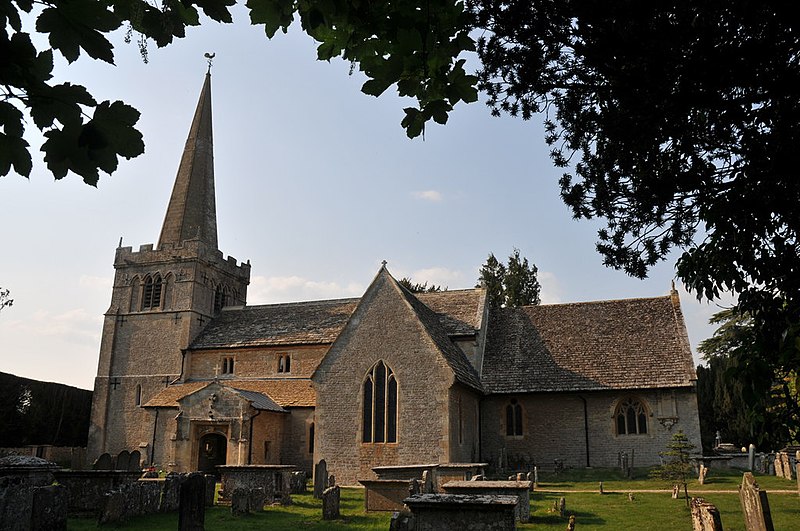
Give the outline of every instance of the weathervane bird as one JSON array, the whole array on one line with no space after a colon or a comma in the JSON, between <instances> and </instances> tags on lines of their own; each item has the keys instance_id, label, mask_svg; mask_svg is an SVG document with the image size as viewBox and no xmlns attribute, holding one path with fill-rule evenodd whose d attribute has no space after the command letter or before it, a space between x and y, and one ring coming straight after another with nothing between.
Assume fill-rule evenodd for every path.
<instances>
[{"instance_id":1,"label":"weathervane bird","mask_svg":"<svg viewBox=\"0 0 800 531\"><path fill-rule=\"evenodd\" d=\"M208 62L208 68L209 74L211 69L213 60L216 54L212 52L212 53L207 52L204 55Z\"/></svg>"}]
</instances>

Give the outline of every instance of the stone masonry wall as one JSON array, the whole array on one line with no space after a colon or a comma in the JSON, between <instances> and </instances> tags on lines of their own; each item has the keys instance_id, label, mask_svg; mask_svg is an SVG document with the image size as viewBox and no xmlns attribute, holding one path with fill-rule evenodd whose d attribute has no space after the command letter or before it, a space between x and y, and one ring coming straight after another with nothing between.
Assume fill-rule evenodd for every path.
<instances>
[{"instance_id":1,"label":"stone masonry wall","mask_svg":"<svg viewBox=\"0 0 800 531\"><path fill-rule=\"evenodd\" d=\"M314 378L317 394L315 462L322 458L326 459L329 473L334 474L340 484L355 485L357 480L375 478L370 467L446 461L449 454L448 414L449 390L453 382L452 371L429 340L412 310L394 286L384 278L378 278L368 291L342 334L321 364ZM398 443L362 443L362 382L367 373L379 359L393 370L398 382Z\"/></svg>"},{"instance_id":2,"label":"stone masonry wall","mask_svg":"<svg viewBox=\"0 0 800 531\"><path fill-rule=\"evenodd\" d=\"M232 349L193 351L187 356L187 366L185 370L186 379L199 378L207 378L215 376L215 367L222 367L222 358L227 357L234 357L234 373L230 375L222 374L218 375L220 380L253 377L262 378L271 377L294 378L309 378L327 351L328 345L305 347L298 346L279 348ZM291 356L290 373L278 372L278 356Z\"/></svg>"},{"instance_id":3,"label":"stone masonry wall","mask_svg":"<svg viewBox=\"0 0 800 531\"><path fill-rule=\"evenodd\" d=\"M314 408L308 407L301 408L290 408L290 414L285 422L283 439L282 464L291 464L296 466L298 471L305 471L309 478L312 474L313 468L313 453L309 452L309 440L312 425L314 421Z\"/></svg>"},{"instance_id":4,"label":"stone masonry wall","mask_svg":"<svg viewBox=\"0 0 800 531\"><path fill-rule=\"evenodd\" d=\"M479 460L478 425L480 403L478 394L462 386L455 386L450 389L449 410L449 424L450 442L449 447L450 451L447 457L448 462L475 462Z\"/></svg>"},{"instance_id":5,"label":"stone masonry wall","mask_svg":"<svg viewBox=\"0 0 800 531\"><path fill-rule=\"evenodd\" d=\"M563 460L564 466L585 467L587 463L583 396L586 400L589 429L589 465L595 467L617 467L619 452L634 453L634 466L648 466L660 463L658 453L664 450L674 433L681 429L693 443L700 447L699 421L697 415L696 396L691 389L653 390L639 392L616 392L531 394L510 396L493 396L485 398L481 407L482 431L482 458L496 465L502 448L511 462L522 461L546 468L552 468L556 459ZM614 412L618 401L634 395L644 402L649 411L647 435L616 435ZM511 398L516 398L523 408L523 435L516 437L505 436L505 407Z\"/></svg>"}]
</instances>

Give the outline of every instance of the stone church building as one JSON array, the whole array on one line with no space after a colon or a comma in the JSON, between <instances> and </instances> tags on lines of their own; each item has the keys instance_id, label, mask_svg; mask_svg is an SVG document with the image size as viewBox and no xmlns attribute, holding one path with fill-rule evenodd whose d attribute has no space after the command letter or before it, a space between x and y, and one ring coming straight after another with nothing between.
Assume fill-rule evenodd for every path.
<instances>
[{"instance_id":1,"label":"stone church building","mask_svg":"<svg viewBox=\"0 0 800 531\"><path fill-rule=\"evenodd\" d=\"M322 457L343 485L373 477L372 466L432 463L483 462L578 467L617 466L622 452L634 455L636 467L654 464L674 432L681 429L698 447L700 437L693 362L677 292L661 297L510 308L489 308L483 288L414 295L398 284L384 263L361 298L246 306L250 267L218 250L215 206L210 75L205 78L157 246L117 247L111 304L104 321L89 438L89 459L102 453L139 450L146 462L171 470L211 470L217 464L292 464L308 471Z\"/></svg>"}]
</instances>

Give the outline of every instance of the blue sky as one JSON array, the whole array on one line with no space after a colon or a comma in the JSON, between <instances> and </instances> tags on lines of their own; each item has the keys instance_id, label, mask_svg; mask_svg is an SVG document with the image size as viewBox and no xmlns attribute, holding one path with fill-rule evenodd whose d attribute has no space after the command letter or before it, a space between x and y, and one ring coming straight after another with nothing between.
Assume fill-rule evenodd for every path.
<instances>
[{"instance_id":1,"label":"blue sky","mask_svg":"<svg viewBox=\"0 0 800 531\"><path fill-rule=\"evenodd\" d=\"M603 267L595 246L597 223L573 220L558 196L558 172L550 162L539 119L492 118L483 102L457 108L446 126L430 125L424 139L408 140L399 124L406 103L388 92L378 99L359 93L364 78L343 61L317 62L313 40L294 30L268 41L260 28L249 26L245 12L236 10L236 24L223 26L208 23L188 31L188 37L164 49L150 48L149 65L142 62L135 44L126 45L116 34L116 67L83 58L69 67L59 65L56 77L86 85L98 100L121 99L142 111L139 126L145 137L146 154L121 164L114 176L103 175L96 190L72 175L56 183L39 159L29 180L13 174L0 179L1 286L11 290L15 304L0 314L0 371L91 389L96 371L102 319L110 300L114 252L120 237L132 247L156 242L206 67L204 52L216 52L212 84L219 244L224 254L252 262L248 304L361 295L384 259L393 275L458 288L474 287L478 269L490 251L505 259L515 246L539 268L543 303L666 295L674 275L674 258L656 267L644 282ZM693 296L679 289L692 347L714 331L706 322L719 306L696 302ZM30 142L37 146L40 138L31 131Z\"/></svg>"}]
</instances>

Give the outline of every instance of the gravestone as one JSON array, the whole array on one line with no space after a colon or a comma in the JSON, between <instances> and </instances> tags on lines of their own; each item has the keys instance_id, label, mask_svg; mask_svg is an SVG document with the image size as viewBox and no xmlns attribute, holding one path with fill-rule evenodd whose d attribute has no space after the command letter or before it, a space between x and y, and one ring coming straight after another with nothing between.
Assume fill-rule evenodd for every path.
<instances>
[{"instance_id":1,"label":"gravestone","mask_svg":"<svg viewBox=\"0 0 800 531\"><path fill-rule=\"evenodd\" d=\"M672 489L672 499L676 499L679 497L680 487L679 485L675 484Z\"/></svg>"},{"instance_id":2,"label":"gravestone","mask_svg":"<svg viewBox=\"0 0 800 531\"><path fill-rule=\"evenodd\" d=\"M92 466L92 470L111 470L113 467L112 459L109 453L103 453L96 459Z\"/></svg>"},{"instance_id":3,"label":"gravestone","mask_svg":"<svg viewBox=\"0 0 800 531\"><path fill-rule=\"evenodd\" d=\"M692 498L690 505L693 531L723 531L723 528L719 511L713 504L707 502L702 498Z\"/></svg>"},{"instance_id":4,"label":"gravestone","mask_svg":"<svg viewBox=\"0 0 800 531\"><path fill-rule=\"evenodd\" d=\"M411 479L409 482L409 496L411 496L422 493L421 492L421 483L419 480L415 479Z\"/></svg>"},{"instance_id":5,"label":"gravestone","mask_svg":"<svg viewBox=\"0 0 800 531\"><path fill-rule=\"evenodd\" d=\"M599 484L599 492L600 494L604 494L604 488L603 481L600 481Z\"/></svg>"},{"instance_id":6,"label":"gravestone","mask_svg":"<svg viewBox=\"0 0 800 531\"><path fill-rule=\"evenodd\" d=\"M775 454L773 463L774 469L774 475L777 477L784 477L783 470L783 464L782 460L780 456L780 452Z\"/></svg>"},{"instance_id":7,"label":"gravestone","mask_svg":"<svg viewBox=\"0 0 800 531\"><path fill-rule=\"evenodd\" d=\"M131 471L141 471L141 454L138 450L134 450L136 451L131 452L129 458L128 466L126 470Z\"/></svg>"},{"instance_id":8,"label":"gravestone","mask_svg":"<svg viewBox=\"0 0 800 531\"><path fill-rule=\"evenodd\" d=\"M68 493L66 487L59 485L49 485L51 486L37 487L33 489L33 496L30 527L31 531L66 531L67 525Z\"/></svg>"},{"instance_id":9,"label":"gravestone","mask_svg":"<svg viewBox=\"0 0 800 531\"><path fill-rule=\"evenodd\" d=\"M289 482L290 494L304 494L306 490L307 477L305 471L295 471L290 474L289 478Z\"/></svg>"},{"instance_id":10,"label":"gravestone","mask_svg":"<svg viewBox=\"0 0 800 531\"><path fill-rule=\"evenodd\" d=\"M534 474L534 489L538 488L538 478L539 480L538 471L538 466L534 466L533 472Z\"/></svg>"},{"instance_id":11,"label":"gravestone","mask_svg":"<svg viewBox=\"0 0 800 531\"><path fill-rule=\"evenodd\" d=\"M266 495L265 491L262 487L246 488L236 488L231 495L231 512L233 516L241 516L249 514L253 512L261 512L266 502Z\"/></svg>"},{"instance_id":12,"label":"gravestone","mask_svg":"<svg viewBox=\"0 0 800 531\"><path fill-rule=\"evenodd\" d=\"M128 509L128 505L129 493L122 490L115 490L107 493L103 495L102 505L99 509L98 520L98 525L113 524L123 522L130 516Z\"/></svg>"},{"instance_id":13,"label":"gravestone","mask_svg":"<svg viewBox=\"0 0 800 531\"><path fill-rule=\"evenodd\" d=\"M214 505L214 500L216 492L216 486L217 482L216 477L212 474L204 474L205 484L205 505L209 507Z\"/></svg>"},{"instance_id":14,"label":"gravestone","mask_svg":"<svg viewBox=\"0 0 800 531\"><path fill-rule=\"evenodd\" d=\"M323 493L322 500L322 516L323 520L329 520L338 519L340 515L340 487L338 486L328 487Z\"/></svg>"},{"instance_id":15,"label":"gravestone","mask_svg":"<svg viewBox=\"0 0 800 531\"><path fill-rule=\"evenodd\" d=\"M414 519L411 513L403 511L397 511L392 514L389 531L414 531Z\"/></svg>"},{"instance_id":16,"label":"gravestone","mask_svg":"<svg viewBox=\"0 0 800 531\"><path fill-rule=\"evenodd\" d=\"M576 518L575 515L571 515L569 518L568 522L567 531L575 531L576 522Z\"/></svg>"},{"instance_id":17,"label":"gravestone","mask_svg":"<svg viewBox=\"0 0 800 531\"><path fill-rule=\"evenodd\" d=\"M114 466L114 470L125 470L125 471L129 470L130 458L130 453L126 450L122 450L118 455L115 462Z\"/></svg>"},{"instance_id":18,"label":"gravestone","mask_svg":"<svg viewBox=\"0 0 800 531\"><path fill-rule=\"evenodd\" d=\"M428 470L424 470L422 473L422 494L430 494L434 492L432 473Z\"/></svg>"},{"instance_id":19,"label":"gravestone","mask_svg":"<svg viewBox=\"0 0 800 531\"><path fill-rule=\"evenodd\" d=\"M525 481L525 474L520 472L516 474L516 481Z\"/></svg>"},{"instance_id":20,"label":"gravestone","mask_svg":"<svg viewBox=\"0 0 800 531\"><path fill-rule=\"evenodd\" d=\"M788 452L782 452L780 453L783 466L784 478L789 480L793 480L793 474L790 457Z\"/></svg>"},{"instance_id":21,"label":"gravestone","mask_svg":"<svg viewBox=\"0 0 800 531\"><path fill-rule=\"evenodd\" d=\"M755 445L751 443L748 448L748 470L752 472L755 468L755 449L756 449Z\"/></svg>"},{"instance_id":22,"label":"gravestone","mask_svg":"<svg viewBox=\"0 0 800 531\"><path fill-rule=\"evenodd\" d=\"M634 493L633 492L629 492L627 496L628 497L628 501L633 502L635 499Z\"/></svg>"},{"instance_id":23,"label":"gravestone","mask_svg":"<svg viewBox=\"0 0 800 531\"><path fill-rule=\"evenodd\" d=\"M565 497L560 497L558 501L554 502L554 512L561 517L565 517L566 508L566 504Z\"/></svg>"},{"instance_id":24,"label":"gravestone","mask_svg":"<svg viewBox=\"0 0 800 531\"><path fill-rule=\"evenodd\" d=\"M329 488L335 486L336 484L335 476L332 473L328 478L328 480L326 488Z\"/></svg>"},{"instance_id":25,"label":"gravestone","mask_svg":"<svg viewBox=\"0 0 800 531\"><path fill-rule=\"evenodd\" d=\"M181 482L185 479L184 475L174 472L170 472L166 477L164 482L162 494L159 507L159 512L169 512L177 510L179 506L179 495Z\"/></svg>"},{"instance_id":26,"label":"gravestone","mask_svg":"<svg viewBox=\"0 0 800 531\"><path fill-rule=\"evenodd\" d=\"M704 485L705 480L708 470L706 466L701 463L699 466L699 469L698 482L700 485Z\"/></svg>"},{"instance_id":27,"label":"gravestone","mask_svg":"<svg viewBox=\"0 0 800 531\"><path fill-rule=\"evenodd\" d=\"M179 494L179 503L178 526L179 531L204 531L205 503L205 479L203 474L199 472L192 472L180 483Z\"/></svg>"},{"instance_id":28,"label":"gravestone","mask_svg":"<svg viewBox=\"0 0 800 531\"><path fill-rule=\"evenodd\" d=\"M752 473L746 471L743 475L742 483L739 487L739 492L740 502L744 513L745 527L747 531L774 531L768 500L766 492L760 489Z\"/></svg>"},{"instance_id":29,"label":"gravestone","mask_svg":"<svg viewBox=\"0 0 800 531\"><path fill-rule=\"evenodd\" d=\"M314 487L313 494L314 498L321 498L324 490L325 490L328 477L326 460L322 459L314 466L314 478L313 476Z\"/></svg>"}]
</instances>

